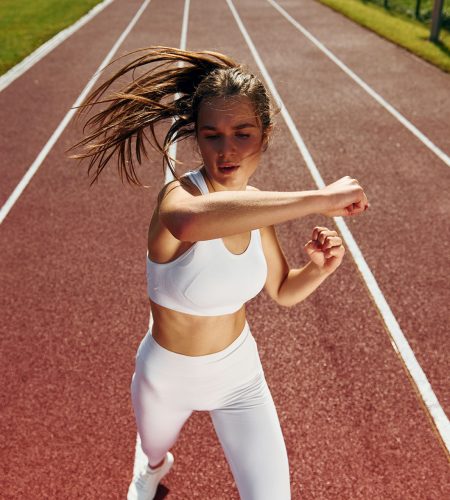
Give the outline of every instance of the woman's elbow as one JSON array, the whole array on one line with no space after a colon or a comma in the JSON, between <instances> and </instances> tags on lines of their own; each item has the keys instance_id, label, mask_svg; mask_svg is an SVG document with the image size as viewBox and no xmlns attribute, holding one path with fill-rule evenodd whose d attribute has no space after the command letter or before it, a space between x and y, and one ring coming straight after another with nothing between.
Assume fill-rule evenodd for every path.
<instances>
[{"instance_id":1,"label":"woman's elbow","mask_svg":"<svg viewBox=\"0 0 450 500\"><path fill-rule=\"evenodd\" d=\"M192 237L192 231L194 226L193 217L189 212L181 212L162 213L160 214L161 220L164 225L174 237L180 241L195 241Z\"/></svg>"},{"instance_id":2,"label":"woman's elbow","mask_svg":"<svg viewBox=\"0 0 450 500\"><path fill-rule=\"evenodd\" d=\"M288 307L288 308L296 304L289 301L283 294L271 292L266 289L266 291L274 302L278 305L284 307Z\"/></svg>"}]
</instances>

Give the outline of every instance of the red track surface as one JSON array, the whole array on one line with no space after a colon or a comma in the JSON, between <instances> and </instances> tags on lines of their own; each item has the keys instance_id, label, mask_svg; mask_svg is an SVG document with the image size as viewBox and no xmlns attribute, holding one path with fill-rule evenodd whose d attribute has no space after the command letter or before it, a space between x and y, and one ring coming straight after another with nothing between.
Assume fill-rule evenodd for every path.
<instances>
[{"instance_id":1,"label":"red track surface","mask_svg":"<svg viewBox=\"0 0 450 500\"><path fill-rule=\"evenodd\" d=\"M2 225L2 290L1 375L2 499L30 497L37 499L124 499L133 467L135 428L129 393L135 350L146 329L149 307L145 293L146 231L155 197L163 179L159 158L145 166L149 190L122 187L114 171L106 173L98 186L90 190L85 175L63 152L79 138L79 129L72 125L65 131ZM355 265L349 254L340 270L307 301L289 310L277 306L263 293L248 306L248 315L278 411L287 445L291 469L293 499L442 499L450 497L448 459ZM272 7L262 0L235 0L236 7L326 183L349 173L366 188L372 208L365 215L347 222L445 412L450 412L448 310L449 239L447 235L450 169L326 57ZM117 0L0 94L2 205L142 3L136 0ZM449 76L313 1L279 2L294 17L446 153L450 150L450 114L442 112L450 100ZM163 482L158 498L227 500L239 497L207 414L196 413L187 423L174 450L175 468ZM191 49L217 49L258 69L225 1L191 1L187 46ZM252 182L263 190L311 189L316 187L280 115L274 141ZM179 46L184 1L153 0L118 52L123 53L149 44ZM319 216L280 225L278 232L290 264L297 268L305 262L302 248L315 224L334 224ZM177 153L191 167L195 156L186 144Z\"/></svg>"}]
</instances>

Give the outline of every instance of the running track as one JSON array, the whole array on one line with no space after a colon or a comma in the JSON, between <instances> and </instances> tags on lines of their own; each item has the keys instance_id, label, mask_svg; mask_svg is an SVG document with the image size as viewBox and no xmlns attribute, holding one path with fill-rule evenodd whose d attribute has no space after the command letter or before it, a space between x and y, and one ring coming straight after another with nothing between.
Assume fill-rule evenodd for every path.
<instances>
[{"instance_id":1,"label":"running track","mask_svg":"<svg viewBox=\"0 0 450 500\"><path fill-rule=\"evenodd\" d=\"M135 351L146 330L149 309L145 291L146 228L163 176L159 159L147 163L144 176L149 189L123 188L112 168L96 187L89 189L85 174L63 152L79 138L79 125L69 124L1 225L1 297L2 303L0 419L2 442L2 499L124 499L134 463L136 433L129 394ZM233 0L233 4L325 183L348 174L357 178L366 189L372 208L364 215L346 222L445 414L450 413L448 309L449 289L449 246L448 231L450 170L445 162L381 105L298 29L298 22L447 156L450 152L450 77L312 0L278 1L285 15L267 0ZM404 362L391 343L391 335L350 252L338 272L304 303L288 310L277 306L263 293L248 306L248 316L280 417L290 459L293 499L450 499L446 422L439 431ZM0 93L1 203L2 207L112 47L143 4L143 0L117 0ZM174 450L176 465L159 490L157 498L226 500L239 498L207 414L196 413L187 423ZM191 0L188 13L187 48L220 50L260 70L230 8L231 2ZM252 184L267 190L303 190L317 187L305 160L280 113L276 135ZM153 44L180 46L184 0L151 0L115 55ZM334 226L334 221L316 216L280 225L277 231L290 264L297 267L305 262L302 248L315 224ZM178 147L178 155L189 167L197 160L191 144Z\"/></svg>"}]
</instances>

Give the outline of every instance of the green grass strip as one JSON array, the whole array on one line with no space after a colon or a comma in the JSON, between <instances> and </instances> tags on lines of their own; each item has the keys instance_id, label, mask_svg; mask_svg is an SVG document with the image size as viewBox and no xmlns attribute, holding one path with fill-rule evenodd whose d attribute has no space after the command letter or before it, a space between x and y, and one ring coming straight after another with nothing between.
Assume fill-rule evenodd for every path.
<instances>
[{"instance_id":1,"label":"green grass strip","mask_svg":"<svg viewBox=\"0 0 450 500\"><path fill-rule=\"evenodd\" d=\"M429 41L430 29L419 22L405 17L400 14L394 13L376 5L365 3L359 0L317 0L321 3L326 5L379 35L401 46L445 71L450 73L450 32L441 29L439 43L433 43Z\"/></svg>"},{"instance_id":2,"label":"green grass strip","mask_svg":"<svg viewBox=\"0 0 450 500\"><path fill-rule=\"evenodd\" d=\"M0 75L15 65L56 34L71 25L102 0L0 0Z\"/></svg>"}]
</instances>

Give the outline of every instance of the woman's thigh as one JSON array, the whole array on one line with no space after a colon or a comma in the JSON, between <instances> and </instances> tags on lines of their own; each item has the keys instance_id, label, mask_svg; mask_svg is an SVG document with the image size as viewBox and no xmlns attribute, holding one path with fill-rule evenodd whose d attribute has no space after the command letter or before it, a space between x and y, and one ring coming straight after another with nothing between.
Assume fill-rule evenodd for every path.
<instances>
[{"instance_id":1,"label":"woman's thigh","mask_svg":"<svg viewBox=\"0 0 450 500\"><path fill-rule=\"evenodd\" d=\"M173 395L173 404L166 400L162 400L150 381L139 371L133 375L131 386L131 393L133 408L135 415L138 432L141 439L142 448L148 459L151 465L159 463L164 457L166 453L174 444L184 424L192 413L191 410L176 405L176 394Z\"/></svg>"},{"instance_id":2,"label":"woman's thigh","mask_svg":"<svg viewBox=\"0 0 450 500\"><path fill-rule=\"evenodd\" d=\"M290 484L288 458L284 441L275 406L263 373L248 386L242 387L231 403L210 412L214 427L221 443L234 477L242 500L290 500Z\"/></svg>"}]
</instances>

